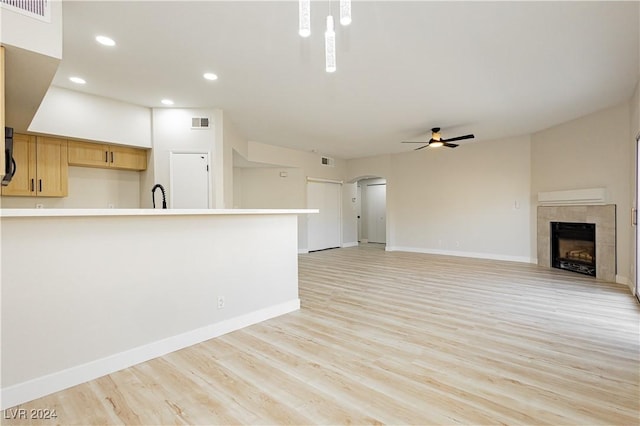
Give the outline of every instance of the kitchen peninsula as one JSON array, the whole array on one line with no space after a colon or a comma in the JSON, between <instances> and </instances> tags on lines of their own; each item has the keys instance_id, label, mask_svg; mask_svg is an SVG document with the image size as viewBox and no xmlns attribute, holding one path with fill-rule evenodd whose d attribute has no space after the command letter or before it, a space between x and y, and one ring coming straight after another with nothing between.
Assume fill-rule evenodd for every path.
<instances>
[{"instance_id":1,"label":"kitchen peninsula","mask_svg":"<svg viewBox=\"0 0 640 426\"><path fill-rule=\"evenodd\" d=\"M297 254L297 215L318 212L310 209L288 210L17 209L0 209L2 277L2 409L10 407L267 319L299 309Z\"/></svg>"}]
</instances>

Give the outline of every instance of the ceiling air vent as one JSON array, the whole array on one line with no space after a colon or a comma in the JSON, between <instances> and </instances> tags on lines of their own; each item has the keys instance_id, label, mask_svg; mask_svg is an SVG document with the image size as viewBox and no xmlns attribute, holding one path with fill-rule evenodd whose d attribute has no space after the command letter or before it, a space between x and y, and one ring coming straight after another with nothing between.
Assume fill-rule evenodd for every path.
<instances>
[{"instance_id":1,"label":"ceiling air vent","mask_svg":"<svg viewBox=\"0 0 640 426\"><path fill-rule=\"evenodd\" d=\"M328 166L333 167L335 163L335 159L323 156L321 158L321 164L325 166Z\"/></svg>"},{"instance_id":2,"label":"ceiling air vent","mask_svg":"<svg viewBox=\"0 0 640 426\"><path fill-rule=\"evenodd\" d=\"M192 120L191 128L194 129L206 129L210 128L210 121L208 117L193 117Z\"/></svg>"},{"instance_id":3,"label":"ceiling air vent","mask_svg":"<svg viewBox=\"0 0 640 426\"><path fill-rule=\"evenodd\" d=\"M18 13L40 19L45 21L50 22L50 0L0 0L0 6L5 7Z\"/></svg>"}]
</instances>

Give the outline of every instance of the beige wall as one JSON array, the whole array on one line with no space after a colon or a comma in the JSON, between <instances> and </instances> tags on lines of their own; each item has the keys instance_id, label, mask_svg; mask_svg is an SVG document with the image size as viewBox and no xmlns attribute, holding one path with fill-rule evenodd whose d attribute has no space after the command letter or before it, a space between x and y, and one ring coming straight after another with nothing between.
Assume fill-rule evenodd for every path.
<instances>
[{"instance_id":1,"label":"beige wall","mask_svg":"<svg viewBox=\"0 0 640 426\"><path fill-rule=\"evenodd\" d=\"M302 168L266 168L236 168L234 177L239 180L235 186L239 188L239 208L306 208L306 192L305 179ZM281 177L280 173L286 173L286 177Z\"/></svg>"},{"instance_id":2,"label":"beige wall","mask_svg":"<svg viewBox=\"0 0 640 426\"><path fill-rule=\"evenodd\" d=\"M334 167L321 165L321 154L296 150L250 141L245 145L235 141L233 145L240 155L246 149L246 160L252 162L273 165L277 167L251 168L236 168L233 173L233 194L242 198L239 203L234 199L234 207L243 208L306 208L306 177L336 180L344 180L346 173L346 161L336 159ZM304 252L307 248L307 236L306 215L300 215L298 221L298 231L299 250ZM351 216L345 214L342 219L343 225L343 235L351 236L352 220ZM343 205L346 197L353 191L353 187L343 187ZM287 171L289 175L286 179L279 176L280 171Z\"/></svg>"},{"instance_id":3,"label":"beige wall","mask_svg":"<svg viewBox=\"0 0 640 426\"><path fill-rule=\"evenodd\" d=\"M233 176L234 208L306 208L306 177L302 168L273 167L258 167L254 168L234 168ZM298 215L298 247L300 251L307 251L307 238L306 215ZM281 177L280 172L285 172L287 177Z\"/></svg>"},{"instance_id":4,"label":"beige wall","mask_svg":"<svg viewBox=\"0 0 640 426\"><path fill-rule=\"evenodd\" d=\"M601 187L606 188L607 202L617 205L617 267L618 281L629 284L631 231L630 219L631 167L630 157L629 102L550 128L532 135L531 144L531 195L536 201L538 192ZM531 225L535 232L535 219Z\"/></svg>"},{"instance_id":5,"label":"beige wall","mask_svg":"<svg viewBox=\"0 0 640 426\"><path fill-rule=\"evenodd\" d=\"M108 208L111 204L115 208L140 208L140 172L79 167L69 167L69 196L64 198L34 197L1 197L2 208L35 208L37 204L42 204L44 208Z\"/></svg>"},{"instance_id":6,"label":"beige wall","mask_svg":"<svg viewBox=\"0 0 640 426\"><path fill-rule=\"evenodd\" d=\"M525 261L531 261L529 224L530 144L528 136L509 139L465 144L454 150L425 150L393 156L393 174L388 187L388 205L393 214L394 231L389 245L428 251Z\"/></svg>"},{"instance_id":7,"label":"beige wall","mask_svg":"<svg viewBox=\"0 0 640 426\"><path fill-rule=\"evenodd\" d=\"M508 139L465 144L455 149L428 150L360 159L348 160L348 179L360 176L380 176L387 178L387 248L391 250L406 250L527 261L531 261L529 192L530 182L530 141L528 136Z\"/></svg>"}]
</instances>

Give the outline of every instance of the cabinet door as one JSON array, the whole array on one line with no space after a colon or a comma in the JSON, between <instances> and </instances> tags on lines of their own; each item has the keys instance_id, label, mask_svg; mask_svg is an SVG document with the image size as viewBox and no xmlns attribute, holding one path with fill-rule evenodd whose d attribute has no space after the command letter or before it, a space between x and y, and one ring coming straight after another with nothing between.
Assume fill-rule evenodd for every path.
<instances>
[{"instance_id":1,"label":"cabinet door","mask_svg":"<svg viewBox=\"0 0 640 426\"><path fill-rule=\"evenodd\" d=\"M74 166L97 167L105 168L109 167L109 156L108 147L105 145L93 143L70 141L68 143L68 164Z\"/></svg>"},{"instance_id":2,"label":"cabinet door","mask_svg":"<svg viewBox=\"0 0 640 426\"><path fill-rule=\"evenodd\" d=\"M16 163L16 172L8 186L3 186L1 191L3 196L35 196L36 160L36 156L35 137L22 134L14 134L13 145L13 156Z\"/></svg>"},{"instance_id":3,"label":"cabinet door","mask_svg":"<svg viewBox=\"0 0 640 426\"><path fill-rule=\"evenodd\" d=\"M68 195L68 177L67 140L44 137L38 137L36 145L37 149L36 159L37 158L36 186L38 196L60 197L64 197Z\"/></svg>"},{"instance_id":4,"label":"cabinet door","mask_svg":"<svg viewBox=\"0 0 640 426\"><path fill-rule=\"evenodd\" d=\"M110 159L110 166L113 168L131 170L145 170L147 166L147 154L146 150L140 149L116 146L111 146Z\"/></svg>"}]
</instances>

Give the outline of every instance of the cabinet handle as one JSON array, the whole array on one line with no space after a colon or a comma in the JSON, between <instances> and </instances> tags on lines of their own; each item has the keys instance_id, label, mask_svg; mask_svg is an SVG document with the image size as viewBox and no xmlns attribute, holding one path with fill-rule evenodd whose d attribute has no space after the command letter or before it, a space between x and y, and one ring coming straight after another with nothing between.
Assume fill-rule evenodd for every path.
<instances>
[{"instance_id":1,"label":"cabinet handle","mask_svg":"<svg viewBox=\"0 0 640 426\"><path fill-rule=\"evenodd\" d=\"M34 192L35 190L35 183L33 177L31 180L31 192Z\"/></svg>"},{"instance_id":2,"label":"cabinet handle","mask_svg":"<svg viewBox=\"0 0 640 426\"><path fill-rule=\"evenodd\" d=\"M115 153L111 152L111 163L115 162L114 161L114 154Z\"/></svg>"},{"instance_id":3,"label":"cabinet handle","mask_svg":"<svg viewBox=\"0 0 640 426\"><path fill-rule=\"evenodd\" d=\"M105 162L108 163L108 151L105 151Z\"/></svg>"},{"instance_id":4,"label":"cabinet handle","mask_svg":"<svg viewBox=\"0 0 640 426\"><path fill-rule=\"evenodd\" d=\"M42 192L42 179L39 179L39 192Z\"/></svg>"},{"instance_id":5,"label":"cabinet handle","mask_svg":"<svg viewBox=\"0 0 640 426\"><path fill-rule=\"evenodd\" d=\"M632 208L631 211L631 225L633 226L637 226L638 224L638 211L636 208Z\"/></svg>"}]
</instances>

